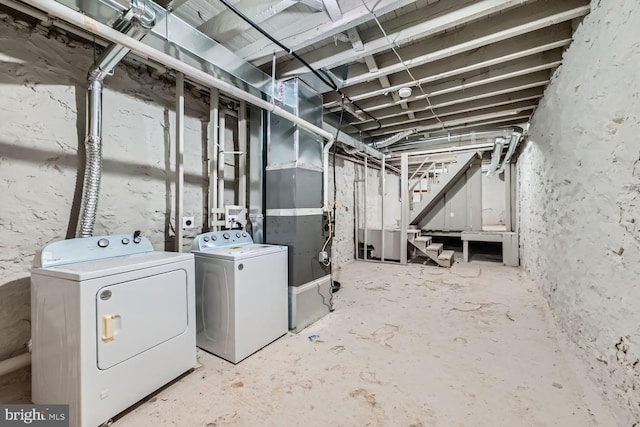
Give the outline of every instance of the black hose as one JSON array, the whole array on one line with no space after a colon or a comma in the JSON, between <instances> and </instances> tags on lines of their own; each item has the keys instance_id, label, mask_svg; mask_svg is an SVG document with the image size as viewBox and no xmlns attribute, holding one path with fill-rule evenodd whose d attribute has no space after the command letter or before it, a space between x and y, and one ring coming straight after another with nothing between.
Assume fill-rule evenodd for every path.
<instances>
[{"instance_id":1,"label":"black hose","mask_svg":"<svg viewBox=\"0 0 640 427\"><path fill-rule=\"evenodd\" d=\"M377 123L378 127L376 130L381 128L382 126L380 121L349 98L346 94L341 91L335 83L321 74L315 69L299 55L276 39L245 15L233 5L226 0L218 0L222 3L239 17L283 50L291 55L300 62L325 84L338 93L344 101L345 98L355 107Z\"/></svg>"}]
</instances>

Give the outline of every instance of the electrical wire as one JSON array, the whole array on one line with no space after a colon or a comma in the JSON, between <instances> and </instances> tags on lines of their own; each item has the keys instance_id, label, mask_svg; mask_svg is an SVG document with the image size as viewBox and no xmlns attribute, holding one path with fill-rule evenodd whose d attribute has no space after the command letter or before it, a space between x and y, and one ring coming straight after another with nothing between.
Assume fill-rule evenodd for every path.
<instances>
[{"instance_id":1,"label":"electrical wire","mask_svg":"<svg viewBox=\"0 0 640 427\"><path fill-rule=\"evenodd\" d=\"M329 243L332 239L333 237L333 233L332 216L330 210L328 213L328 229L329 227L328 233L329 231L328 236L323 245L321 252L325 252L326 249ZM325 267L329 267L331 263L330 257L328 257L327 262L323 261L322 263Z\"/></svg>"},{"instance_id":2,"label":"electrical wire","mask_svg":"<svg viewBox=\"0 0 640 427\"><path fill-rule=\"evenodd\" d=\"M361 0L364 6L369 12L373 17L384 36L387 42L394 53L410 77L420 90L423 96L426 100L428 104L429 109L435 118L440 124L443 130L446 128L443 122L435 112L433 106L429 97L425 92L419 80L415 78L411 71L395 48L393 42L389 38L387 34L382 25L373 11L373 10L368 7L364 0Z\"/></svg>"},{"instance_id":3,"label":"electrical wire","mask_svg":"<svg viewBox=\"0 0 640 427\"><path fill-rule=\"evenodd\" d=\"M332 240L335 233L334 228L334 223L336 216L337 194L336 169L336 144L334 143L332 156L333 158L333 163L332 167L333 171L333 208L332 206L333 216L330 210L328 213L328 222L329 232L321 251L324 253L330 241ZM340 118L335 138L337 142L343 121L344 113L344 97L342 97ZM321 263L326 267L331 267L331 256L328 261Z\"/></svg>"},{"instance_id":4,"label":"electrical wire","mask_svg":"<svg viewBox=\"0 0 640 427\"><path fill-rule=\"evenodd\" d=\"M326 74L326 71L324 76L314 68L303 58L294 51L276 39L254 22L242 12L226 0L218 0L222 3L239 17L279 47L292 56L307 68L326 85L343 97L355 107L377 123L378 127L376 130L382 127L381 121L365 110L352 100L343 92L338 87Z\"/></svg>"}]
</instances>

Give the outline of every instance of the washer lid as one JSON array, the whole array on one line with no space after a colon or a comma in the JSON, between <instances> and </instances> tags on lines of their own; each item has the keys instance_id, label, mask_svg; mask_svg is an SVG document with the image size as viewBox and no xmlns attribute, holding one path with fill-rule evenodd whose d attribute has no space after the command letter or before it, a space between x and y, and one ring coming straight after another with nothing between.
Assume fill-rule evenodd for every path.
<instances>
[{"instance_id":1,"label":"washer lid","mask_svg":"<svg viewBox=\"0 0 640 427\"><path fill-rule=\"evenodd\" d=\"M273 253L289 251L286 246L259 244L250 244L246 245L231 246L204 251L194 251L195 255L206 257L211 257L223 259L238 260L246 259Z\"/></svg>"},{"instance_id":2,"label":"washer lid","mask_svg":"<svg viewBox=\"0 0 640 427\"><path fill-rule=\"evenodd\" d=\"M79 281L92 279L127 272L134 270L138 270L186 260L193 259L193 255L189 253L178 253L158 251L145 253L122 256L111 258L67 264L52 267L42 268L33 268L31 271L32 275L36 274L62 278L69 280Z\"/></svg>"}]
</instances>

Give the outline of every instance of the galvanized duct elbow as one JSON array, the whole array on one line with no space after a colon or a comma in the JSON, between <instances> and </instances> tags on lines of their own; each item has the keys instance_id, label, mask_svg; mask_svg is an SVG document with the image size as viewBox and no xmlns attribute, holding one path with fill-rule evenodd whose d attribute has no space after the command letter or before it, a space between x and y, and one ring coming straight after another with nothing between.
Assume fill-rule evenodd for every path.
<instances>
[{"instance_id":1,"label":"galvanized duct elbow","mask_svg":"<svg viewBox=\"0 0 640 427\"><path fill-rule=\"evenodd\" d=\"M391 145L401 140L401 139L416 133L417 129L411 129L406 131L400 132L385 139L379 141L375 141L370 144L371 147L377 149L383 148Z\"/></svg>"},{"instance_id":2,"label":"galvanized duct elbow","mask_svg":"<svg viewBox=\"0 0 640 427\"><path fill-rule=\"evenodd\" d=\"M118 44L112 44L100 56L88 74L89 84L87 95L87 114L86 125L87 135L85 139L86 160L78 235L82 237L90 237L93 233L97 211L102 170L102 103L103 81L130 50ZM126 34L139 40L155 25L155 13L147 0L132 0L132 6L113 27Z\"/></svg>"},{"instance_id":3,"label":"galvanized duct elbow","mask_svg":"<svg viewBox=\"0 0 640 427\"><path fill-rule=\"evenodd\" d=\"M490 176L494 175L497 170L499 165L502 152L507 139L502 137L499 137L495 139L493 154L492 152L491 163L487 172L486 176Z\"/></svg>"}]
</instances>

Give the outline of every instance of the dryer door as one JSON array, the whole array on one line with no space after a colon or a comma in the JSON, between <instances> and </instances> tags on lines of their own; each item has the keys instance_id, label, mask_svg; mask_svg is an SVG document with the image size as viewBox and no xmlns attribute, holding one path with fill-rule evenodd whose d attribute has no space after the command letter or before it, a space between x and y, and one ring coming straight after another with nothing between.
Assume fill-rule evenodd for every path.
<instances>
[{"instance_id":1,"label":"dryer door","mask_svg":"<svg viewBox=\"0 0 640 427\"><path fill-rule=\"evenodd\" d=\"M96 295L98 368L104 370L135 356L183 333L187 329L188 313L187 290L187 273L183 270L176 270L100 288Z\"/></svg>"}]
</instances>

